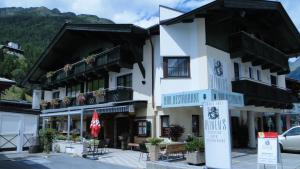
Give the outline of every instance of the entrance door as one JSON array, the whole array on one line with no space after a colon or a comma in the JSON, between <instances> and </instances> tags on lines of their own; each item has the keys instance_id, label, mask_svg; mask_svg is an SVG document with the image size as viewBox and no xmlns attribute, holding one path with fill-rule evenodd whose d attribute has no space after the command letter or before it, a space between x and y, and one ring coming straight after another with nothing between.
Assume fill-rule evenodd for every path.
<instances>
[{"instance_id":1,"label":"entrance door","mask_svg":"<svg viewBox=\"0 0 300 169\"><path fill-rule=\"evenodd\" d=\"M127 117L120 117L122 118L117 118L117 132L118 142L117 147L121 147L121 141L119 140L119 136L127 136L128 138L129 134L129 118Z\"/></svg>"},{"instance_id":2,"label":"entrance door","mask_svg":"<svg viewBox=\"0 0 300 169\"><path fill-rule=\"evenodd\" d=\"M6 150L15 151L20 151L22 150L21 139L20 134L21 136L21 130L22 116L19 115L2 113L0 115L0 151Z\"/></svg>"}]
</instances>

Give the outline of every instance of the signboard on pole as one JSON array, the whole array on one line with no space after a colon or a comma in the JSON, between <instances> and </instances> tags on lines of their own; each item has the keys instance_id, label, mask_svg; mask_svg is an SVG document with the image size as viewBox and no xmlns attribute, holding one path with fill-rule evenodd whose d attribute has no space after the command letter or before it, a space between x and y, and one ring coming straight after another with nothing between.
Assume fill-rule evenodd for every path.
<instances>
[{"instance_id":1,"label":"signboard on pole","mask_svg":"<svg viewBox=\"0 0 300 169\"><path fill-rule=\"evenodd\" d=\"M205 102L203 106L204 126L205 147L205 151L206 165L208 168L231 169L231 140L230 133L229 118L228 101L224 100L220 100L222 101L217 101Z\"/></svg>"},{"instance_id":2,"label":"signboard on pole","mask_svg":"<svg viewBox=\"0 0 300 169\"><path fill-rule=\"evenodd\" d=\"M258 164L275 165L277 165L279 162L280 155L278 141L278 134L275 132L259 132L258 135Z\"/></svg>"}]
</instances>

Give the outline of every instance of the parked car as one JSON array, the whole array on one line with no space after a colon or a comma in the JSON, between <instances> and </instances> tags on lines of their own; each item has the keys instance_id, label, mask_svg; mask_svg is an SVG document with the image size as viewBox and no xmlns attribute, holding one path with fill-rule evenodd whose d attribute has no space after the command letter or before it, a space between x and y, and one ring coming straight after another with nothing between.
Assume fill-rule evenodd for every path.
<instances>
[{"instance_id":1,"label":"parked car","mask_svg":"<svg viewBox=\"0 0 300 169\"><path fill-rule=\"evenodd\" d=\"M282 152L283 151L287 150L290 151L300 151L300 126L296 126L286 131L282 134L278 136L280 147Z\"/></svg>"}]
</instances>

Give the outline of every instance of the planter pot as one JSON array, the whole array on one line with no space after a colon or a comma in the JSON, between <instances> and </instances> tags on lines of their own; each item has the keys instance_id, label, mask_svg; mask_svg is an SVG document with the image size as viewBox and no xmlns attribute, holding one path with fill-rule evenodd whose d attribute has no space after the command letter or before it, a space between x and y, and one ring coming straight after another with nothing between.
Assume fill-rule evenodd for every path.
<instances>
[{"instance_id":1,"label":"planter pot","mask_svg":"<svg viewBox=\"0 0 300 169\"><path fill-rule=\"evenodd\" d=\"M160 147L159 145L150 145L148 146L149 148L150 160L153 161L157 161L159 159L159 155Z\"/></svg>"},{"instance_id":2,"label":"planter pot","mask_svg":"<svg viewBox=\"0 0 300 169\"><path fill-rule=\"evenodd\" d=\"M190 164L197 165L205 163L205 153L203 152L194 151L196 152L191 152L187 153L186 158L187 162Z\"/></svg>"}]
</instances>

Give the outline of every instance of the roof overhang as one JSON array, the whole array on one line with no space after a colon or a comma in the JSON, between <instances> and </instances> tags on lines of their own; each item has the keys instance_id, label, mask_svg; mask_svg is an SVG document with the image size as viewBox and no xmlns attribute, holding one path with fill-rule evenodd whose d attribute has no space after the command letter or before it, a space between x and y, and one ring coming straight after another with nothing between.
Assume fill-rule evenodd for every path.
<instances>
[{"instance_id":1,"label":"roof overhang","mask_svg":"<svg viewBox=\"0 0 300 169\"><path fill-rule=\"evenodd\" d=\"M162 25L170 25L180 23L188 23L192 22L196 18L205 18L209 19L209 17L214 16L218 14L224 18L233 20L237 18L232 15L232 12L239 12L242 16L242 13L251 15L251 19L255 18L256 21L263 23L266 27L266 29L271 29L266 31L275 31L274 35L280 39L280 43L285 44L283 53L284 52L291 57L298 56L300 55L300 35L298 30L288 15L284 8L280 2L259 0L215 0L215 1L193 10L189 12L169 20L163 21L159 23ZM271 30L274 28L276 30ZM220 21L223 19L219 19Z\"/></svg>"},{"instance_id":2,"label":"roof overhang","mask_svg":"<svg viewBox=\"0 0 300 169\"><path fill-rule=\"evenodd\" d=\"M66 23L59 31L52 41L42 54L24 79L21 84L25 86L29 84L37 84L37 80L44 74L52 69L57 69L61 67L68 62L77 61L79 58L70 58L71 54L75 49L84 44L88 41L98 39L112 42L114 44L121 44L125 42L132 41L132 44L143 45L147 36L148 32L144 29L139 27L132 24L70 24Z\"/></svg>"}]
</instances>

